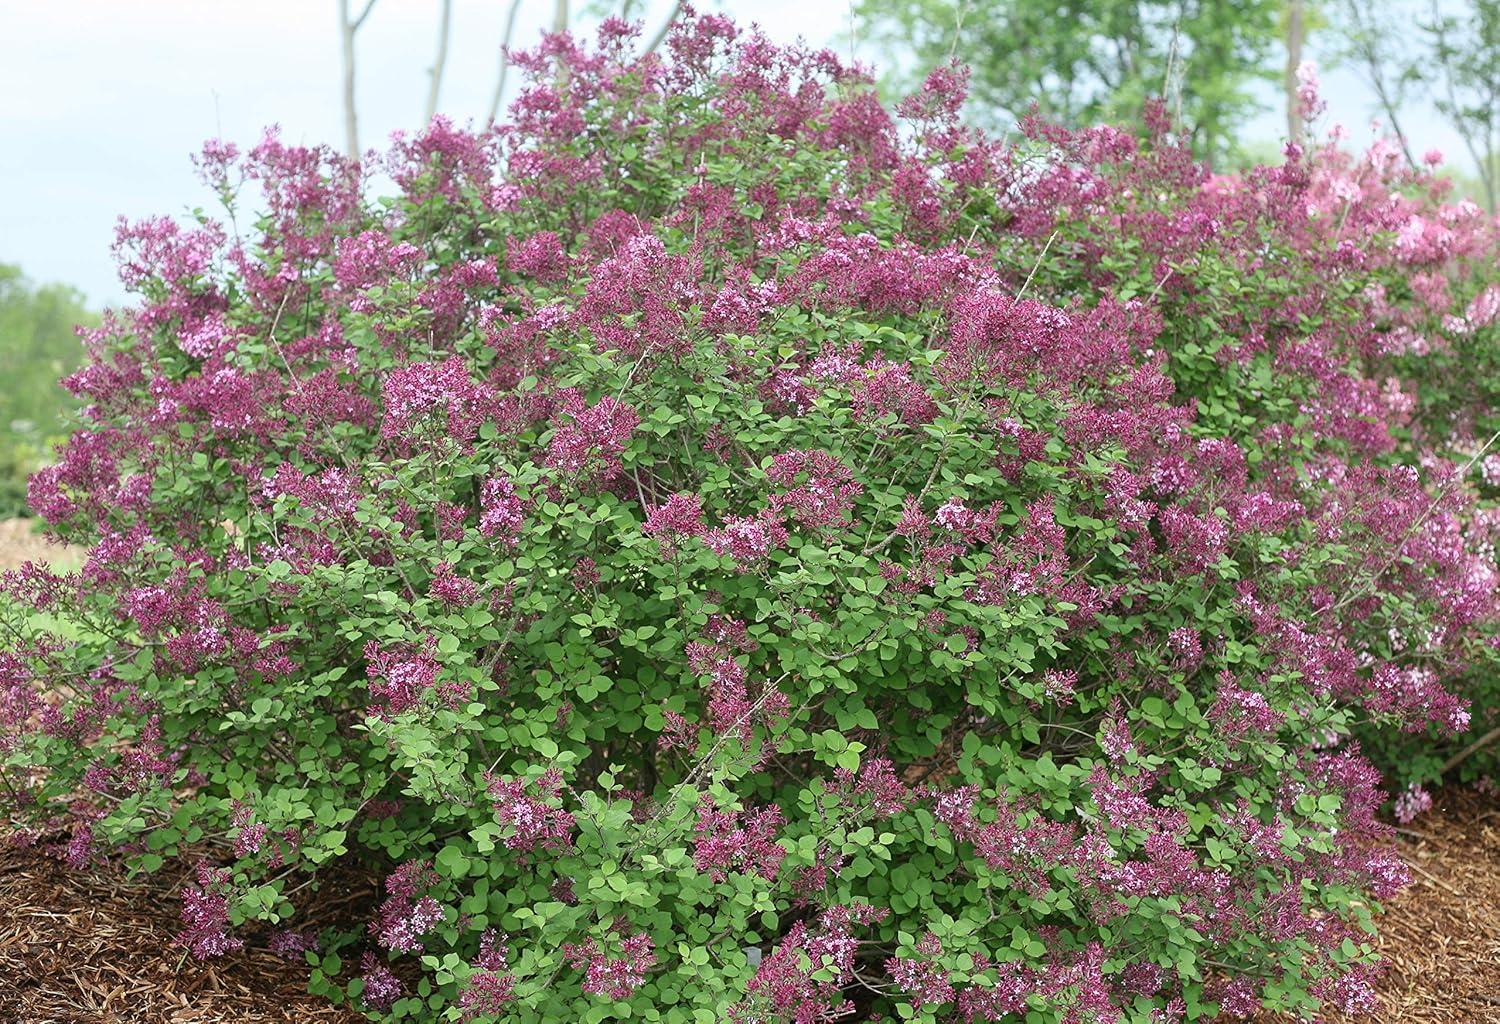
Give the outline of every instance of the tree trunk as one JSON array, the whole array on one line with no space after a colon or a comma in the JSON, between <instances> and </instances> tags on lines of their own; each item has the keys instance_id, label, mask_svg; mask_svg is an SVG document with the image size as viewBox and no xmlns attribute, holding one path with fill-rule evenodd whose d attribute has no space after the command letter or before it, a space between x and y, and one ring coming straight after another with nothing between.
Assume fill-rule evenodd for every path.
<instances>
[{"instance_id":1,"label":"tree trunk","mask_svg":"<svg viewBox=\"0 0 1500 1024\"><path fill-rule=\"evenodd\" d=\"M355 98L354 40L354 27L349 15L349 0L339 0L339 9L343 67L343 97L346 143L346 155L351 159L359 159L358 125Z\"/></svg>"},{"instance_id":2,"label":"tree trunk","mask_svg":"<svg viewBox=\"0 0 1500 1024\"><path fill-rule=\"evenodd\" d=\"M1284 79L1286 98L1287 136L1289 141L1300 142L1303 132L1303 119L1300 101L1298 97L1298 69L1301 65L1305 31L1304 0L1288 0L1286 38L1287 60Z\"/></svg>"},{"instance_id":3,"label":"tree trunk","mask_svg":"<svg viewBox=\"0 0 1500 1024\"><path fill-rule=\"evenodd\" d=\"M351 20L349 0L338 0L343 63L343 98L345 118L346 154L351 160L358 160L360 156L355 91L355 53L354 49L355 35L370 13L377 0L368 0L358 17Z\"/></svg>"}]
</instances>

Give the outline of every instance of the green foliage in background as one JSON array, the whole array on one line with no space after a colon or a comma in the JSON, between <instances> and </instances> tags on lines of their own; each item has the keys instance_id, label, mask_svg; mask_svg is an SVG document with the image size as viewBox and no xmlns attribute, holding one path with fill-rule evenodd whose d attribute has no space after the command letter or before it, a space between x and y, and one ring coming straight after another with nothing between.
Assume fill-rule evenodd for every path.
<instances>
[{"instance_id":1,"label":"green foliage in background","mask_svg":"<svg viewBox=\"0 0 1500 1024\"><path fill-rule=\"evenodd\" d=\"M57 381L83 363L84 351L74 331L79 324L97 324L97 316L87 309L82 294L68 286L56 284L33 285L16 265L0 263L0 380L5 383L0 389L0 518L25 514L25 478L45 460L53 442L67 435L69 418L76 404Z\"/></svg>"},{"instance_id":2,"label":"green foliage in background","mask_svg":"<svg viewBox=\"0 0 1500 1024\"><path fill-rule=\"evenodd\" d=\"M1496 211L1500 177L1500 0L1469 0L1456 11L1449 11L1434 1L1430 7L1430 20L1422 25L1428 40L1427 59L1422 62L1421 73L1432 85L1436 108L1461 136L1484 187L1487 208Z\"/></svg>"},{"instance_id":3,"label":"green foliage in background","mask_svg":"<svg viewBox=\"0 0 1500 1024\"><path fill-rule=\"evenodd\" d=\"M953 58L972 67L972 114L1003 128L1035 106L1045 119L1072 125L1134 117L1148 97L1166 95L1190 130L1195 154L1214 162L1236 151L1238 131L1258 110L1249 88L1255 80L1274 80L1278 71L1281 0L1197 0L1187 3L1150 0L860 0L855 9L864 30L884 45L894 65L925 69Z\"/></svg>"}]
</instances>

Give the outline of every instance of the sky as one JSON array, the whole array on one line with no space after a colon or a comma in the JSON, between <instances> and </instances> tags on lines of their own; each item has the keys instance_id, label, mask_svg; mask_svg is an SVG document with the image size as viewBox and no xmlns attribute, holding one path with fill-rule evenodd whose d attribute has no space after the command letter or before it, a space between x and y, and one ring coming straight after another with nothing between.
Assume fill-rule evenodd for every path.
<instances>
[{"instance_id":1,"label":"sky","mask_svg":"<svg viewBox=\"0 0 1500 1024\"><path fill-rule=\"evenodd\" d=\"M109 249L116 219L175 214L213 203L194 175L190 158L209 137L252 146L266 125L278 124L286 142L342 145L341 64L336 0L0 0L0 262L19 263L30 279L78 286L93 305L120 304L126 297L116 280ZM437 40L439 0L378 0L356 43L361 145L378 146L395 130L420 127ZM438 109L460 122L484 117L494 88L507 5L503 0L454 0L449 58ZM850 51L849 0L700 0L700 9L724 9L742 21L756 21L777 41L801 39ZM1351 71L1336 71L1322 75L1330 118L1348 125L1354 143L1367 141L1374 97ZM1408 124L1417 153L1432 147L1457 155L1459 140L1428 112L1417 110ZM553 0L523 0L514 43L531 45L551 18ZM1267 111L1248 127L1247 138L1275 140L1283 123L1279 94L1266 90ZM668 10L671 0L644 3L649 34ZM855 53L864 60L879 57L855 40Z\"/></svg>"}]
</instances>

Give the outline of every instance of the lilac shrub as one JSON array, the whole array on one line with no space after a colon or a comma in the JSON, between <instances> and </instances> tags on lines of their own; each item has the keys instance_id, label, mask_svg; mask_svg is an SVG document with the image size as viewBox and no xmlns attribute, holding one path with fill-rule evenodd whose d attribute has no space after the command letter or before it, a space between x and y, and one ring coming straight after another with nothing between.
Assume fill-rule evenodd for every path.
<instances>
[{"instance_id":1,"label":"lilac shrub","mask_svg":"<svg viewBox=\"0 0 1500 1024\"><path fill-rule=\"evenodd\" d=\"M559 35L517 61L530 77L506 124L469 132L442 120L358 164L268 135L247 153L217 142L199 160L226 218L123 226L117 254L139 302L89 335L90 364L68 380L88 419L30 491L54 535L90 547L80 571L10 573L0 688L8 797L76 864L117 848L146 870L188 854L204 864L185 898L183 943L202 956L257 942L308 959L315 988L388 1020L739 1021L1165 1022L1370 1004L1370 906L1406 882L1382 819L1383 781L1360 744L1458 743L1495 668L1496 586L1488 485L1418 387L1405 332L1463 315L1494 228L1377 154L1358 164L1330 149L1223 179L1194 164L1154 106L1139 133L1028 124L1008 145L962 125L963 72L945 67L893 111L833 53L776 46L713 15L677 25L660 55L633 56L633 29L610 20L593 50ZM362 930L306 926L332 865L351 858L387 879ZM33 609L74 623L70 637L51 635Z\"/></svg>"}]
</instances>

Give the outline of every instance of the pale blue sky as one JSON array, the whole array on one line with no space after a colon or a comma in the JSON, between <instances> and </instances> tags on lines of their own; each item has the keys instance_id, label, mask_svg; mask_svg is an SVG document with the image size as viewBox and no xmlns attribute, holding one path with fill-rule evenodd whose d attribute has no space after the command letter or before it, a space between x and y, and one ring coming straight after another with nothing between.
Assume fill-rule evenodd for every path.
<instances>
[{"instance_id":1,"label":"pale blue sky","mask_svg":"<svg viewBox=\"0 0 1500 1024\"><path fill-rule=\"evenodd\" d=\"M210 136L250 145L267 124L279 123L288 141L341 143L340 61L335 0L0 0L0 262L18 262L33 280L74 283L96 304L122 301L108 250L116 217L180 212L210 200L194 179L189 157ZM362 143L378 146L392 130L415 127L421 119L436 41L438 0L379 0L358 40L359 100ZM502 0L454 0L454 31L439 109L459 120L484 116L495 81L498 45L508 4ZM724 8L743 21L756 20L777 40L804 39L849 50L848 4L843 0L699 0L701 9ZM1333 117L1348 124L1355 143L1367 141L1372 99L1356 77L1346 72L1323 75ZM1418 152L1435 145L1457 158L1457 141L1437 120L1418 111L1409 124ZM515 42L530 45L551 15L552 0L525 0ZM1251 127L1251 138L1275 139L1280 129L1279 96L1267 93L1269 111ZM649 27L670 7L669 0L647 2Z\"/></svg>"}]
</instances>

